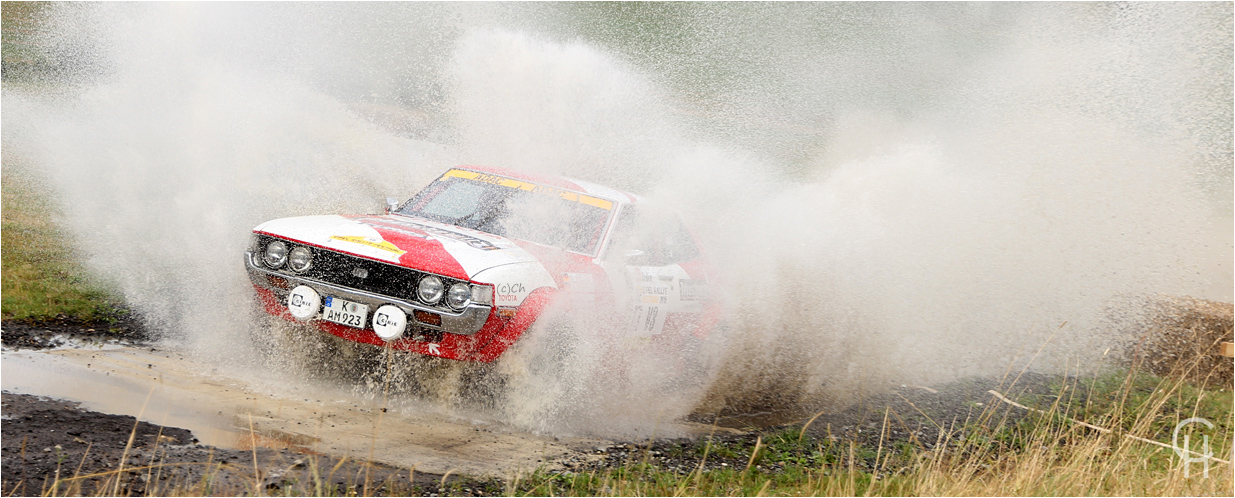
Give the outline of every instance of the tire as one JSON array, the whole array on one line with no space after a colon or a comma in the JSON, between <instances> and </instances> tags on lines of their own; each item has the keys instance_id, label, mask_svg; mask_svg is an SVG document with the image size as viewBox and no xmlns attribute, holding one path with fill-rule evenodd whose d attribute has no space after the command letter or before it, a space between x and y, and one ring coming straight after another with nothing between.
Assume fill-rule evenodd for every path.
<instances>
[{"instance_id":1,"label":"tire","mask_svg":"<svg viewBox=\"0 0 1235 498\"><path fill-rule=\"evenodd\" d=\"M491 406L499 415L515 425L540 433L549 432L561 426L575 403L579 403L586 379L581 373L576 355L579 346L576 330L569 321L559 315L542 317L519 341L488 369L478 388L487 389Z\"/></svg>"}]
</instances>

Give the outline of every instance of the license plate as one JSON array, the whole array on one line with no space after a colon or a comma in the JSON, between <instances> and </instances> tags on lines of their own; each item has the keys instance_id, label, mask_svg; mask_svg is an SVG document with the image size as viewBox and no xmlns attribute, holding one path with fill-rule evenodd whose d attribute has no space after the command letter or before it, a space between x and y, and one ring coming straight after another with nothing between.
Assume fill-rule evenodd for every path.
<instances>
[{"instance_id":1,"label":"license plate","mask_svg":"<svg viewBox=\"0 0 1235 498\"><path fill-rule=\"evenodd\" d=\"M363 304L348 301L331 297L326 297L324 301L323 318L324 320L339 324L357 328L365 328L368 310L368 306Z\"/></svg>"}]
</instances>

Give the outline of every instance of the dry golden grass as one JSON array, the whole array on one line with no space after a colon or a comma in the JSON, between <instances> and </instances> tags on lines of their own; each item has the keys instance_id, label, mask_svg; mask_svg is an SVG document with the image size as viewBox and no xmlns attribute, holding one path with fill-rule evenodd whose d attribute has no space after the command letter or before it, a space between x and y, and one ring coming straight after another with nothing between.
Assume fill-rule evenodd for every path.
<instances>
[{"instance_id":1,"label":"dry golden grass","mask_svg":"<svg viewBox=\"0 0 1235 498\"><path fill-rule=\"evenodd\" d=\"M1085 380L1064 377L1052 402L1034 408L993 397L980 417L948 432L931 449L919 444L906 451L864 448L853 442L818 449L825 464L809 467L791 465L776 473L754 472L749 469L697 470L683 475L636 463L622 468L563 476L538 473L508 482L506 494L609 496L908 496L1232 496L1232 395L1230 386L1206 390L1188 382L1186 373L1210 358L1194 356L1160 377L1134 370ZM1171 446L1173 428L1190 417L1205 417L1216 426L1203 432L1210 437L1212 455L1206 476L1204 462L1185 463ZM1192 450L1201 452L1199 425L1187 425L1184 432L1192 435ZM1005 404L1030 413L1023 419L1007 418ZM752 463L761 446L745 449Z\"/></svg>"}]
</instances>

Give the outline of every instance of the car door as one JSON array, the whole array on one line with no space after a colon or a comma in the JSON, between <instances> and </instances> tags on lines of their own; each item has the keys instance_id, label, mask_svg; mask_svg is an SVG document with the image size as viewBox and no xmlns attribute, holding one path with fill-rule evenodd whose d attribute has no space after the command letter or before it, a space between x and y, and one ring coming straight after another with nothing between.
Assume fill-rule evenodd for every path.
<instances>
[{"instance_id":1,"label":"car door","mask_svg":"<svg viewBox=\"0 0 1235 498\"><path fill-rule=\"evenodd\" d=\"M626 205L620 213L605 256L601 263L613 288L618 310L625 315L623 332L632 337L654 337L665 332L667 323L674 315L697 314L704 309L699 289L706 289L706 278L693 278L687 270L700 256L694 241L677 216L667 211Z\"/></svg>"}]
</instances>

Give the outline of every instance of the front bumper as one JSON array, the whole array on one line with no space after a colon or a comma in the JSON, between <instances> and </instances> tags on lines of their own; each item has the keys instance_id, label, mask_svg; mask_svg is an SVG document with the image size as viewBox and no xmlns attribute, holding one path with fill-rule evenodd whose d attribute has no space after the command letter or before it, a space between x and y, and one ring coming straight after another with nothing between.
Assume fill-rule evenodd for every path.
<instances>
[{"instance_id":1,"label":"front bumper","mask_svg":"<svg viewBox=\"0 0 1235 498\"><path fill-rule=\"evenodd\" d=\"M272 291L276 296L285 301L291 289L303 284L313 289L321 295L338 297L342 299L367 305L373 309L385 304L390 304L401 308L408 316L409 324L426 329L461 335L473 335L483 327L491 312L491 306L483 304L471 303L458 312L448 312L406 300L346 287L331 283L283 272L266 269L255 264L253 251L246 251L245 258L246 269L252 282L258 286ZM421 321L416 315L416 311L425 312L440 316L440 325Z\"/></svg>"}]
</instances>

